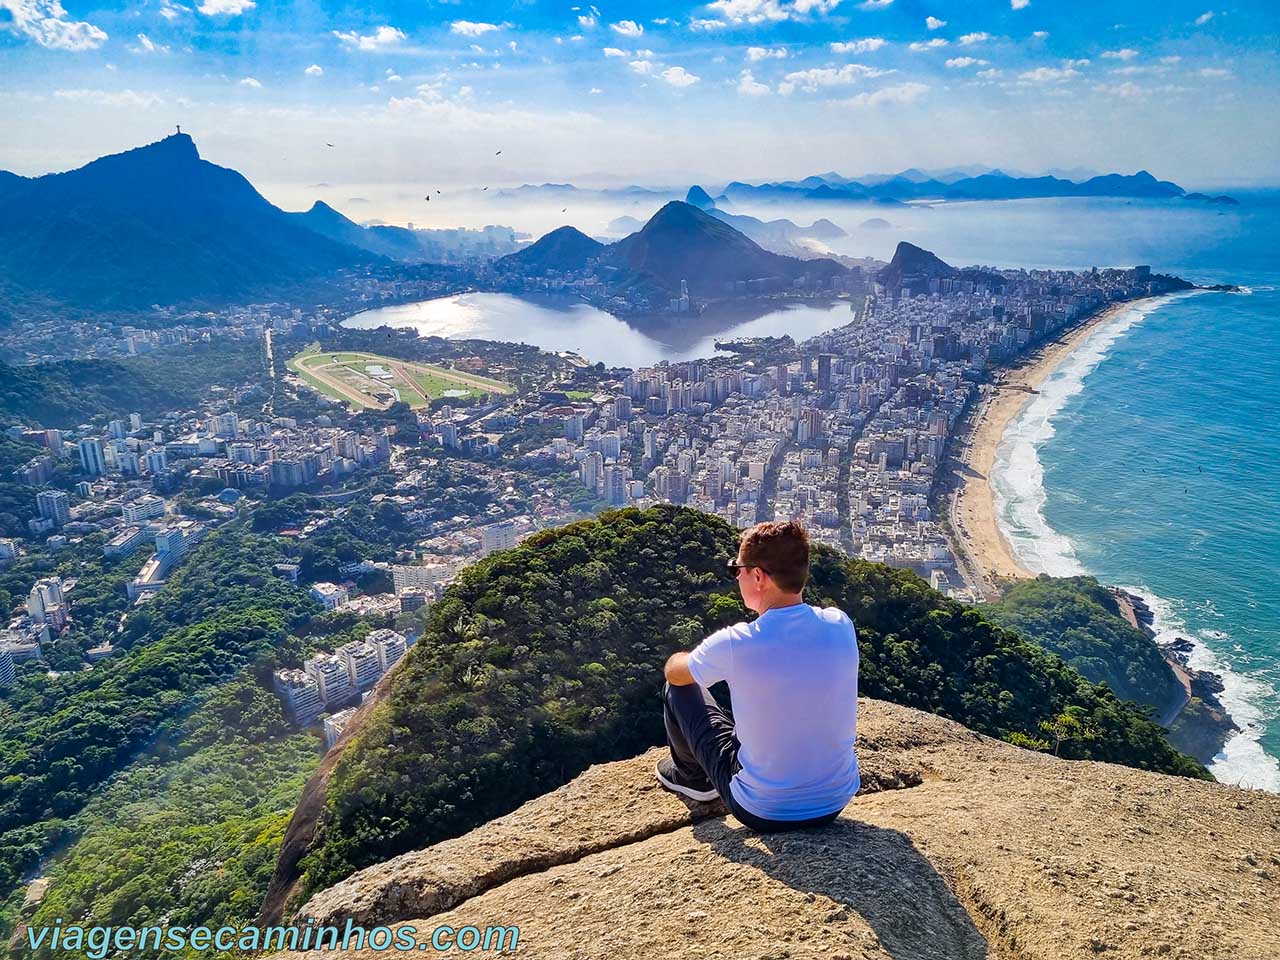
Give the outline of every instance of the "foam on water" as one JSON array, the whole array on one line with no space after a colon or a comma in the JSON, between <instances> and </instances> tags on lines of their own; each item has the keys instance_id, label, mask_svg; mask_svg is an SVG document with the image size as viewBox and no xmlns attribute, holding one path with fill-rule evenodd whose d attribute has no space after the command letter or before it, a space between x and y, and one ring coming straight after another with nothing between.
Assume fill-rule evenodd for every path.
<instances>
[{"instance_id":1,"label":"foam on water","mask_svg":"<svg viewBox=\"0 0 1280 960\"><path fill-rule=\"evenodd\" d=\"M1094 330L1045 379L1038 391L1009 424L997 448L990 480L997 519L1018 560L1031 572L1068 577L1084 573L1070 539L1054 531L1043 517L1046 498L1043 466L1039 458L1039 448L1055 435L1052 421L1070 397L1082 391L1085 379L1103 359L1111 346L1131 328L1164 303L1195 294L1191 291L1138 302L1119 312L1114 319Z\"/></svg>"},{"instance_id":2,"label":"foam on water","mask_svg":"<svg viewBox=\"0 0 1280 960\"><path fill-rule=\"evenodd\" d=\"M1178 609L1178 604L1160 597L1144 586L1124 586L1123 590L1142 597L1151 609L1156 642L1163 646L1183 637L1193 644L1187 663L1192 669L1212 672L1221 678L1224 688L1218 698L1240 730L1211 761L1209 769L1219 781L1280 794L1280 761L1266 753L1259 742L1264 722L1264 714L1257 704L1276 698L1277 692L1260 679L1234 671L1202 641L1208 638L1224 641L1231 637L1222 630L1189 630Z\"/></svg>"},{"instance_id":3,"label":"foam on water","mask_svg":"<svg viewBox=\"0 0 1280 960\"><path fill-rule=\"evenodd\" d=\"M1134 304L1089 334L1051 373L1007 428L998 446L990 478L997 521L1019 561L1032 572L1064 577L1086 573L1070 538L1053 530L1044 517L1047 496L1039 448L1055 435L1053 421L1070 398L1080 393L1086 379L1116 342L1152 312L1171 301L1195 295L1198 291L1188 291ZM1210 671L1220 676L1225 687L1219 698L1240 730L1208 766L1219 781L1280 793L1280 761L1265 752L1260 742L1266 716L1259 704L1280 702L1280 694L1264 681L1236 670L1204 642L1208 638L1222 647L1232 640L1226 631L1208 629L1198 632L1188 628L1178 605L1141 586L1124 588L1145 599L1153 612L1158 643L1166 644L1181 636L1194 644L1187 662L1193 669ZM1206 616L1221 616L1209 600Z\"/></svg>"}]
</instances>

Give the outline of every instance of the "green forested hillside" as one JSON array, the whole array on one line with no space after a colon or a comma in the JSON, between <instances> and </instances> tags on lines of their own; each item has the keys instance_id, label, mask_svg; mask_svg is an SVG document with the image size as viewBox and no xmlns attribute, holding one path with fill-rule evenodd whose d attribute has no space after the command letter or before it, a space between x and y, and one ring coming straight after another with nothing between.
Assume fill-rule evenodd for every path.
<instances>
[{"instance_id":1,"label":"green forested hillside","mask_svg":"<svg viewBox=\"0 0 1280 960\"><path fill-rule=\"evenodd\" d=\"M17 366L0 365L0 419L61 428L71 428L99 416L121 417L136 411L147 417L192 408L211 385L234 386L266 379L265 356L260 340L221 340L183 345L180 357L168 350L122 359L66 360L52 363Z\"/></svg>"},{"instance_id":2,"label":"green forested hillside","mask_svg":"<svg viewBox=\"0 0 1280 960\"><path fill-rule=\"evenodd\" d=\"M1180 702L1184 689L1155 645L1122 616L1114 596L1093 577L1050 578L1045 576L1013 584L998 601L982 606L983 613L992 621L1018 631L1060 657L1089 680L1107 683L1118 697L1164 709L1168 704Z\"/></svg>"},{"instance_id":3,"label":"green forested hillside","mask_svg":"<svg viewBox=\"0 0 1280 960\"><path fill-rule=\"evenodd\" d=\"M319 607L301 590L271 575L271 565L282 558L277 543L234 525L212 534L170 579L156 599L131 613L123 633L114 638L127 652L87 670L51 678L41 673L4 691L0 699L0 901L9 896L26 870L67 830L68 822L104 782L143 751L179 742L183 717L211 688L255 667L288 641L288 629L310 617Z\"/></svg>"},{"instance_id":4,"label":"green forested hillside","mask_svg":"<svg viewBox=\"0 0 1280 960\"><path fill-rule=\"evenodd\" d=\"M97 924L212 926L250 924L267 888L287 819L306 778L319 761L318 739L287 724L277 697L248 675L217 687L183 725L172 758L149 757L137 762L96 796L71 822L78 839L47 873L51 881L48 894L29 921L37 926L53 924L57 918L90 918ZM40 950L34 957L75 957L75 952ZM148 959L159 955L144 950L136 955Z\"/></svg>"},{"instance_id":5,"label":"green forested hillside","mask_svg":"<svg viewBox=\"0 0 1280 960\"><path fill-rule=\"evenodd\" d=\"M626 509L533 536L514 550L496 553L467 569L431 611L426 630L393 679L390 695L336 765L314 847L302 863L306 890L320 889L364 865L458 834L564 782L590 764L628 756L663 740L658 694L663 660L676 649L688 649L713 629L746 617L724 563L736 550L737 532L716 517L663 504L646 510ZM1063 756L1099 759L1188 776L1208 776L1198 763L1172 750L1154 723L1031 642L988 622L979 611L948 600L913 574L819 550L807 601L844 607L858 626L862 659L861 693L942 714L992 736L1039 738L1042 724L1070 711L1099 736L1061 743Z\"/></svg>"}]
</instances>

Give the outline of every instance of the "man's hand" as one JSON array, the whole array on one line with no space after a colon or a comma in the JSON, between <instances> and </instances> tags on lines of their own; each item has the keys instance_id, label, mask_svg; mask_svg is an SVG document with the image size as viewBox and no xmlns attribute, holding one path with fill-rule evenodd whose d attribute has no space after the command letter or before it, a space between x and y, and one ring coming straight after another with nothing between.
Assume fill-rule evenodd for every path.
<instances>
[{"instance_id":1,"label":"man's hand","mask_svg":"<svg viewBox=\"0 0 1280 960\"><path fill-rule=\"evenodd\" d=\"M673 686L684 686L697 683L689 668L689 654L685 652L677 652L668 659L664 668L665 680Z\"/></svg>"}]
</instances>

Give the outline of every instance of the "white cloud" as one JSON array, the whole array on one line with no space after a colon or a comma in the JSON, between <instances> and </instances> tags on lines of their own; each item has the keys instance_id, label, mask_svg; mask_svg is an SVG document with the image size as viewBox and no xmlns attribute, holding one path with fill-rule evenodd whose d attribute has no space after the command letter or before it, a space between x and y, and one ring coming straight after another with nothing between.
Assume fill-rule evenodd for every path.
<instances>
[{"instance_id":1,"label":"white cloud","mask_svg":"<svg viewBox=\"0 0 1280 960\"><path fill-rule=\"evenodd\" d=\"M397 28L384 25L376 28L372 34L361 35L354 31L346 32L332 31L333 35L349 48L367 52L376 51L396 46L406 39L406 35Z\"/></svg>"},{"instance_id":2,"label":"white cloud","mask_svg":"<svg viewBox=\"0 0 1280 960\"><path fill-rule=\"evenodd\" d=\"M614 47L603 47L603 52L606 57L620 57L624 58L632 55L628 51Z\"/></svg>"},{"instance_id":3,"label":"white cloud","mask_svg":"<svg viewBox=\"0 0 1280 960\"><path fill-rule=\"evenodd\" d=\"M1202 26L1210 21L1215 15L1213 11L1207 11L1195 18L1194 24L1198 26Z\"/></svg>"},{"instance_id":4,"label":"white cloud","mask_svg":"<svg viewBox=\"0 0 1280 960\"><path fill-rule=\"evenodd\" d=\"M1031 36L1035 39L1041 40L1045 39L1049 36L1049 32L1044 30L1038 30L1033 32Z\"/></svg>"},{"instance_id":5,"label":"white cloud","mask_svg":"<svg viewBox=\"0 0 1280 960\"><path fill-rule=\"evenodd\" d=\"M722 27L728 24L756 24L789 20L807 20L812 13L825 14L836 8L842 0L793 0L788 4L775 0L713 0L706 8L722 16L722 21L691 21L690 26L694 29L715 29L708 24L715 23ZM893 0L878 0L877 6L886 6Z\"/></svg>"},{"instance_id":6,"label":"white cloud","mask_svg":"<svg viewBox=\"0 0 1280 960\"><path fill-rule=\"evenodd\" d=\"M595 16L589 15L579 15L577 19L580 29L587 30L594 29L597 24Z\"/></svg>"},{"instance_id":7,"label":"white cloud","mask_svg":"<svg viewBox=\"0 0 1280 960\"><path fill-rule=\"evenodd\" d=\"M1146 97L1150 92L1129 80L1121 83L1109 85L1105 84L1098 84L1093 87L1094 91L1105 95L1127 99L1138 99Z\"/></svg>"},{"instance_id":8,"label":"white cloud","mask_svg":"<svg viewBox=\"0 0 1280 960\"><path fill-rule=\"evenodd\" d=\"M241 86L255 89L259 89L263 86L256 78L250 77L244 77L237 83Z\"/></svg>"},{"instance_id":9,"label":"white cloud","mask_svg":"<svg viewBox=\"0 0 1280 960\"><path fill-rule=\"evenodd\" d=\"M661 73L661 77L668 83L673 86L680 87L687 87L700 81L700 77L690 73L680 66L674 66L668 68Z\"/></svg>"},{"instance_id":10,"label":"white cloud","mask_svg":"<svg viewBox=\"0 0 1280 960\"><path fill-rule=\"evenodd\" d=\"M145 34L139 33L137 35L138 45L127 48L132 52L138 54L161 53L167 53L171 50L169 46L155 43Z\"/></svg>"},{"instance_id":11,"label":"white cloud","mask_svg":"<svg viewBox=\"0 0 1280 960\"><path fill-rule=\"evenodd\" d=\"M990 40L992 36L986 32L974 32L962 35L957 40L958 44L965 46Z\"/></svg>"},{"instance_id":12,"label":"white cloud","mask_svg":"<svg viewBox=\"0 0 1280 960\"><path fill-rule=\"evenodd\" d=\"M966 56L949 59L945 61L945 67L953 69L961 69L979 65L983 66L988 65L989 61Z\"/></svg>"},{"instance_id":13,"label":"white cloud","mask_svg":"<svg viewBox=\"0 0 1280 960\"><path fill-rule=\"evenodd\" d=\"M317 64L312 64L304 70L305 76L316 77L323 75L324 71L322 67Z\"/></svg>"},{"instance_id":14,"label":"white cloud","mask_svg":"<svg viewBox=\"0 0 1280 960\"><path fill-rule=\"evenodd\" d=\"M254 8L256 4L255 0L203 0L197 8L199 12L208 16L224 15L229 16L236 16Z\"/></svg>"},{"instance_id":15,"label":"white cloud","mask_svg":"<svg viewBox=\"0 0 1280 960\"><path fill-rule=\"evenodd\" d=\"M784 59L788 56L786 49L781 47L775 48L770 48L755 46L747 48L746 55L748 60L752 62L757 62L766 59Z\"/></svg>"},{"instance_id":16,"label":"white cloud","mask_svg":"<svg viewBox=\"0 0 1280 960\"><path fill-rule=\"evenodd\" d=\"M500 29L499 25L485 22L476 22L464 20L456 20L449 25L452 33L470 37L477 37Z\"/></svg>"},{"instance_id":17,"label":"white cloud","mask_svg":"<svg viewBox=\"0 0 1280 960\"><path fill-rule=\"evenodd\" d=\"M118 91L106 91L94 89L63 89L54 91L54 97L61 99L103 106L139 109L145 109L163 102L162 98L152 94L139 94L130 89Z\"/></svg>"},{"instance_id":18,"label":"white cloud","mask_svg":"<svg viewBox=\"0 0 1280 960\"><path fill-rule=\"evenodd\" d=\"M690 29L696 32L708 32L727 28L729 24L724 20L701 18L695 18L690 20L689 25Z\"/></svg>"},{"instance_id":19,"label":"white cloud","mask_svg":"<svg viewBox=\"0 0 1280 960\"><path fill-rule=\"evenodd\" d=\"M816 68L788 73L779 87L779 92L787 96L798 89L810 93L816 92L819 88L849 84L865 78L872 78L895 72L866 66L861 64L848 64L839 68Z\"/></svg>"},{"instance_id":20,"label":"white cloud","mask_svg":"<svg viewBox=\"0 0 1280 960\"><path fill-rule=\"evenodd\" d=\"M601 94L603 92L601 88L596 87L592 87L588 92L593 95Z\"/></svg>"},{"instance_id":21,"label":"white cloud","mask_svg":"<svg viewBox=\"0 0 1280 960\"><path fill-rule=\"evenodd\" d=\"M650 75L654 66L652 62L647 60L637 60L629 62L629 67L635 72L642 75Z\"/></svg>"},{"instance_id":22,"label":"white cloud","mask_svg":"<svg viewBox=\"0 0 1280 960\"><path fill-rule=\"evenodd\" d=\"M669 25L675 22L670 17L659 17L651 19L651 23L658 25Z\"/></svg>"},{"instance_id":23,"label":"white cloud","mask_svg":"<svg viewBox=\"0 0 1280 960\"><path fill-rule=\"evenodd\" d=\"M1041 67L1018 74L1019 78L1023 83L1041 85L1062 83L1079 76L1079 72L1074 68L1074 61L1066 61L1062 68L1048 67Z\"/></svg>"},{"instance_id":24,"label":"white cloud","mask_svg":"<svg viewBox=\"0 0 1280 960\"><path fill-rule=\"evenodd\" d=\"M1129 48L1121 48L1123 49L1105 51L1100 55L1106 59L1118 59L1126 62L1139 56L1139 51Z\"/></svg>"},{"instance_id":25,"label":"white cloud","mask_svg":"<svg viewBox=\"0 0 1280 960\"><path fill-rule=\"evenodd\" d=\"M866 0L858 5L861 10L876 10L886 8L892 4L894 0Z\"/></svg>"},{"instance_id":26,"label":"white cloud","mask_svg":"<svg viewBox=\"0 0 1280 960\"><path fill-rule=\"evenodd\" d=\"M789 13L775 0L716 0L708 5L708 9L718 12L726 21L737 24L744 23L754 24L773 21L780 21L788 19Z\"/></svg>"},{"instance_id":27,"label":"white cloud","mask_svg":"<svg viewBox=\"0 0 1280 960\"><path fill-rule=\"evenodd\" d=\"M1214 79L1227 78L1232 76L1232 70L1221 68L1201 68L1198 72L1201 77Z\"/></svg>"},{"instance_id":28,"label":"white cloud","mask_svg":"<svg viewBox=\"0 0 1280 960\"><path fill-rule=\"evenodd\" d=\"M931 49L939 48L948 45L948 40L941 38L935 38L928 41L919 41L909 44L908 49L914 52L919 52Z\"/></svg>"},{"instance_id":29,"label":"white cloud","mask_svg":"<svg viewBox=\"0 0 1280 960\"><path fill-rule=\"evenodd\" d=\"M926 23L927 29L931 31L939 29L947 25L947 21L939 19L933 16L928 16L926 19Z\"/></svg>"},{"instance_id":30,"label":"white cloud","mask_svg":"<svg viewBox=\"0 0 1280 960\"><path fill-rule=\"evenodd\" d=\"M1169 56L1164 56L1160 58L1160 63L1166 65L1174 65L1182 61L1182 57L1177 55L1171 55Z\"/></svg>"},{"instance_id":31,"label":"white cloud","mask_svg":"<svg viewBox=\"0 0 1280 960\"><path fill-rule=\"evenodd\" d=\"M1010 0L1011 9L1016 10L1020 10L1029 6L1031 0Z\"/></svg>"},{"instance_id":32,"label":"white cloud","mask_svg":"<svg viewBox=\"0 0 1280 960\"><path fill-rule=\"evenodd\" d=\"M929 88L926 84L914 82L908 82L867 93L863 93L847 99L831 101L833 104L854 107L873 107L885 104L903 104L912 102L920 98Z\"/></svg>"},{"instance_id":33,"label":"white cloud","mask_svg":"<svg viewBox=\"0 0 1280 960\"><path fill-rule=\"evenodd\" d=\"M168 21L173 22L184 14L191 12L190 8L177 3L173 3L172 0L163 0L160 11L160 15Z\"/></svg>"},{"instance_id":34,"label":"white cloud","mask_svg":"<svg viewBox=\"0 0 1280 960\"><path fill-rule=\"evenodd\" d=\"M737 85L737 89L740 94L748 96L759 96L766 95L770 92L770 88L765 84L756 81L751 71L745 69L740 73Z\"/></svg>"},{"instance_id":35,"label":"white cloud","mask_svg":"<svg viewBox=\"0 0 1280 960\"><path fill-rule=\"evenodd\" d=\"M829 43L829 47L832 52L848 54L858 54L875 51L887 45L888 41L878 38L867 38L851 41Z\"/></svg>"},{"instance_id":36,"label":"white cloud","mask_svg":"<svg viewBox=\"0 0 1280 960\"><path fill-rule=\"evenodd\" d=\"M642 25L632 20L623 20L616 23L610 24L610 28L619 35L631 37L638 37L645 31Z\"/></svg>"},{"instance_id":37,"label":"white cloud","mask_svg":"<svg viewBox=\"0 0 1280 960\"><path fill-rule=\"evenodd\" d=\"M85 21L74 21L67 19L67 13L58 0L0 0L0 11L8 15L0 21L0 27L25 36L46 48L70 51L81 51L99 48L108 38L107 33L96 26Z\"/></svg>"},{"instance_id":38,"label":"white cloud","mask_svg":"<svg viewBox=\"0 0 1280 960\"><path fill-rule=\"evenodd\" d=\"M1003 75L1001 70L994 68L978 71L974 76L987 80L991 80L999 77Z\"/></svg>"}]
</instances>

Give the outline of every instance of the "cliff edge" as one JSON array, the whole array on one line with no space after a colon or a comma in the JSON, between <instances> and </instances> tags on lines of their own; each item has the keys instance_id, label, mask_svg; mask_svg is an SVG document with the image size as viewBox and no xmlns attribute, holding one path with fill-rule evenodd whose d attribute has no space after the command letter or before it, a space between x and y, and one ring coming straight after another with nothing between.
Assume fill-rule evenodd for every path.
<instances>
[{"instance_id":1,"label":"cliff edge","mask_svg":"<svg viewBox=\"0 0 1280 960\"><path fill-rule=\"evenodd\" d=\"M951 721L879 701L862 700L858 722L864 789L832 826L809 832L757 835L740 826L719 804L690 804L658 787L651 772L661 748L622 762L594 766L570 783L460 837L377 864L314 896L295 917L340 926L348 919L366 926L411 922L421 936L439 924L519 926L518 952L527 957L735 957L1059 960L1064 957L1269 959L1280 955L1274 906L1280 893L1280 796L1094 762L1063 761L978 735ZM380 956L357 950L277 954L277 958Z\"/></svg>"}]
</instances>

